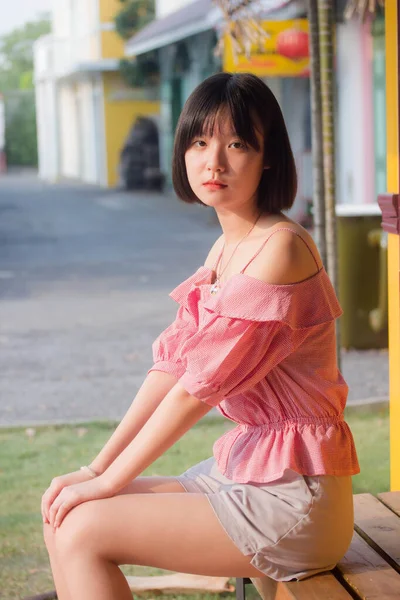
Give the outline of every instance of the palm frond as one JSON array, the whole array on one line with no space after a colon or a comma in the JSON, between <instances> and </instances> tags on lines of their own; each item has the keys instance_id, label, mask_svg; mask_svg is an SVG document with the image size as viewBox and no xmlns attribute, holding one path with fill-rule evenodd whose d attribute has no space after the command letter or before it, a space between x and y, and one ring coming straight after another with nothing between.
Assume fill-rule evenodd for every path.
<instances>
[{"instance_id":1,"label":"palm frond","mask_svg":"<svg viewBox=\"0 0 400 600\"><path fill-rule=\"evenodd\" d=\"M345 19L349 20L354 17L358 17L364 23L367 19L375 17L379 9L384 7L385 0L349 0L346 6L344 11L344 15Z\"/></svg>"},{"instance_id":2,"label":"palm frond","mask_svg":"<svg viewBox=\"0 0 400 600\"><path fill-rule=\"evenodd\" d=\"M224 46L224 39L226 35L230 38L232 47L234 61L237 63L238 55L243 53L250 59L251 49L252 46L257 46L261 49L264 45L264 41L270 37L255 18L256 12L262 8L257 0L212 0L220 9L223 14L224 20L219 41L215 49L215 54L220 57L223 52Z\"/></svg>"}]
</instances>

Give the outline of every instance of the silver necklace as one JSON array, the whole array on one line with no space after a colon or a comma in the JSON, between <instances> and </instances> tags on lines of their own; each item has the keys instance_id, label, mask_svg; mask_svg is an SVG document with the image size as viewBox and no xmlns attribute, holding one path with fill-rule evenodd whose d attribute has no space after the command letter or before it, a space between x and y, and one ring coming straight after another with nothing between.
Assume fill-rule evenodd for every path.
<instances>
[{"instance_id":1,"label":"silver necklace","mask_svg":"<svg viewBox=\"0 0 400 600\"><path fill-rule=\"evenodd\" d=\"M224 268L220 273L216 273L216 279L210 289L210 293L214 295L218 293L220 289L220 280L223 274L230 263L235 253L239 246L250 234L252 232L261 216L260 214L253 225L250 229L245 235L238 243L234 249L231 255ZM217 268L222 264L223 257L226 244L224 240L224 244Z\"/></svg>"}]
</instances>

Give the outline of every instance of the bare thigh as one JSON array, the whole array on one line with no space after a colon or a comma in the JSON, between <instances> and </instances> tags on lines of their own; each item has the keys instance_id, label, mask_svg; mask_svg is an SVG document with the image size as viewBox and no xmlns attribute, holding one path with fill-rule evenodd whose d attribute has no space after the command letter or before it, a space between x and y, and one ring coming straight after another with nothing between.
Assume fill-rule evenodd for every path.
<instances>
[{"instance_id":1,"label":"bare thigh","mask_svg":"<svg viewBox=\"0 0 400 600\"><path fill-rule=\"evenodd\" d=\"M186 492L185 488L172 476L142 476L137 478L121 490L119 491L117 495L122 495L140 493L179 493Z\"/></svg>"},{"instance_id":2,"label":"bare thigh","mask_svg":"<svg viewBox=\"0 0 400 600\"><path fill-rule=\"evenodd\" d=\"M181 493L186 492L185 488L173 477L163 476L142 476L137 478L125 487L120 490L116 495L123 495L139 493ZM44 527L44 536L49 552L54 548L54 543L55 535L52 528L47 523Z\"/></svg>"},{"instance_id":3,"label":"bare thigh","mask_svg":"<svg viewBox=\"0 0 400 600\"><path fill-rule=\"evenodd\" d=\"M87 502L74 508L65 518L61 526L53 536L57 555L61 558L76 553L87 552L118 564L130 564L151 566L174 571L215 576L244 577L260 577L260 572L249 563L253 555L243 555L224 530L205 494L197 493L188 493L174 477L139 477L114 497Z\"/></svg>"}]
</instances>

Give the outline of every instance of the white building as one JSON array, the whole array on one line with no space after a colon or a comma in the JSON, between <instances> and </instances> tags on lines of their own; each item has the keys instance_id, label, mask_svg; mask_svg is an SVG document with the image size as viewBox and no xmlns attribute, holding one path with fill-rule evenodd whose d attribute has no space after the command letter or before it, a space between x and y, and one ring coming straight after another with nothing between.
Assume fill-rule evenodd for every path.
<instances>
[{"instance_id":1,"label":"white building","mask_svg":"<svg viewBox=\"0 0 400 600\"><path fill-rule=\"evenodd\" d=\"M52 33L39 39L34 46L34 55L38 134L39 174L43 179L55 181L62 177L76 178L85 182L106 185L115 185L119 179L117 170L120 151L126 136L137 115L158 115L159 105L157 99L149 100L145 92L135 94L124 82L119 72L119 59L124 56L124 43L115 31L113 17L122 8L119 0L55 0L52 15Z\"/></svg>"}]
</instances>

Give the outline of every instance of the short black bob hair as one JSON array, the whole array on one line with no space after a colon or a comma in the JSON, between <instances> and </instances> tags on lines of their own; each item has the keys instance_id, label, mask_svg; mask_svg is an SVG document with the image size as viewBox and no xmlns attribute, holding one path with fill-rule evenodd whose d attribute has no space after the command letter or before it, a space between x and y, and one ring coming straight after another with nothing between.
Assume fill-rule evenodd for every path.
<instances>
[{"instance_id":1,"label":"short black bob hair","mask_svg":"<svg viewBox=\"0 0 400 600\"><path fill-rule=\"evenodd\" d=\"M199 84L186 101L178 122L174 144L172 167L173 186L178 197L185 202L203 204L190 187L185 166L185 154L194 137L204 135L208 130L212 136L216 116L221 109L228 109L237 135L244 143L260 150L254 127L258 123L264 136L264 159L269 168L264 170L259 183L257 198L257 206L262 213L278 213L292 206L297 192L297 177L295 163L282 113L277 100L267 85L258 77L249 73L236 74L221 72L209 77Z\"/></svg>"}]
</instances>

